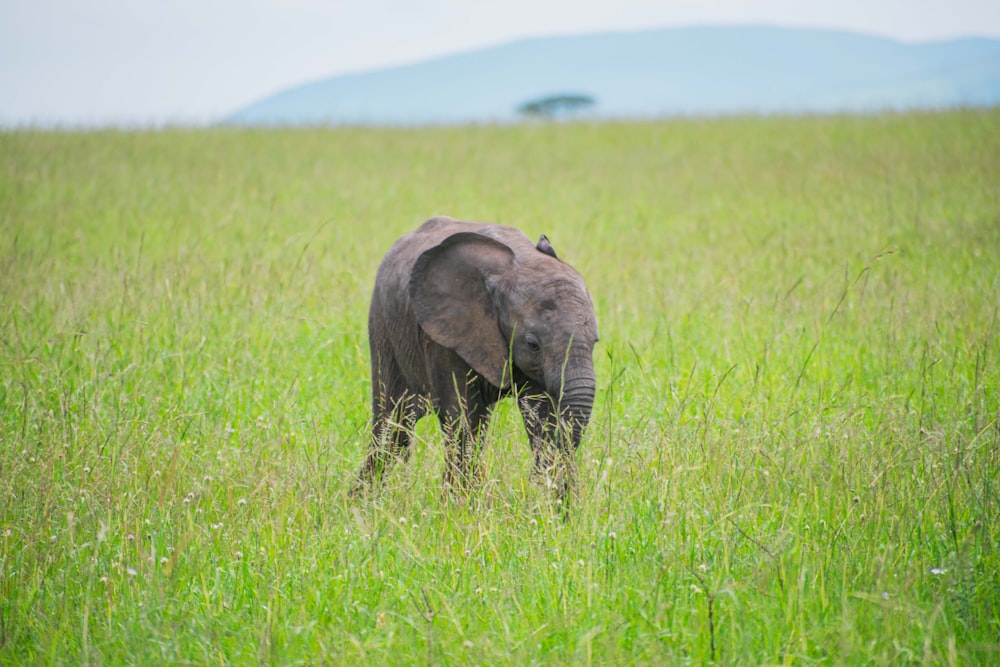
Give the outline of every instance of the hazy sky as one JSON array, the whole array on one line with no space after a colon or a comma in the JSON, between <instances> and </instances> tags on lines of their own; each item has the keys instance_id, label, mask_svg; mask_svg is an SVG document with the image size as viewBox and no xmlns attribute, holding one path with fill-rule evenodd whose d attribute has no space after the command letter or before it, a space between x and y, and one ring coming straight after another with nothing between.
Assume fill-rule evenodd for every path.
<instances>
[{"instance_id":1,"label":"hazy sky","mask_svg":"<svg viewBox=\"0 0 1000 667\"><path fill-rule=\"evenodd\" d=\"M0 0L0 125L49 124L87 125L114 124L198 123L211 121L283 88L337 74L379 68L511 41L522 37L655 28L681 25L749 23L848 29L910 41L972 36L1000 37L1000 0L495 0L155 0Z\"/></svg>"}]
</instances>

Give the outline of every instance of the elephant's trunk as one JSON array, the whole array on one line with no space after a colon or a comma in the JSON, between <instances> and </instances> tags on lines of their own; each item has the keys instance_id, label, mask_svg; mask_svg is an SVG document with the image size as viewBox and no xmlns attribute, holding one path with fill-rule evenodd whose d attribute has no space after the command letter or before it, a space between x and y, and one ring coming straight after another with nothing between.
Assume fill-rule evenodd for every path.
<instances>
[{"instance_id":1,"label":"elephant's trunk","mask_svg":"<svg viewBox=\"0 0 1000 667\"><path fill-rule=\"evenodd\" d=\"M549 391L556 404L556 411L552 416L557 418L555 437L535 450L535 474L553 488L560 507L566 517L576 483L576 466L574 460L574 452L579 446L592 412L596 388L596 379L590 349L578 349L571 352L555 381L549 385Z\"/></svg>"},{"instance_id":2,"label":"elephant's trunk","mask_svg":"<svg viewBox=\"0 0 1000 667\"><path fill-rule=\"evenodd\" d=\"M574 450L578 447L591 415L596 391L596 379L591 356L588 350L570 357L566 370L562 377L561 390L556 395L560 397L558 410L561 420L568 428L566 433Z\"/></svg>"}]
</instances>

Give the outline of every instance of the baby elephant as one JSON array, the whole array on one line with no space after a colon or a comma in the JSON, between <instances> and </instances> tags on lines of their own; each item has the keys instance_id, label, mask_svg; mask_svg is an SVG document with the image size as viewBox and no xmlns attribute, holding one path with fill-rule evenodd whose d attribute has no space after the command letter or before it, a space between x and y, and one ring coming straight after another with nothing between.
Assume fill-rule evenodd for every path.
<instances>
[{"instance_id":1,"label":"baby elephant","mask_svg":"<svg viewBox=\"0 0 1000 667\"><path fill-rule=\"evenodd\" d=\"M591 415L596 387L592 352L599 334L593 305L582 276L560 259L544 235L536 245L517 228L436 217L395 242L378 267L369 315L369 334L372 374L372 431L370 449L352 493L359 494L378 485L389 466L398 459L408 457L414 423L431 409L438 415L447 441L445 485L456 490L467 490L478 477L479 443L493 406L502 396L516 395L534 455L533 477L554 487L557 499L566 507L575 477L573 455Z\"/></svg>"}]
</instances>

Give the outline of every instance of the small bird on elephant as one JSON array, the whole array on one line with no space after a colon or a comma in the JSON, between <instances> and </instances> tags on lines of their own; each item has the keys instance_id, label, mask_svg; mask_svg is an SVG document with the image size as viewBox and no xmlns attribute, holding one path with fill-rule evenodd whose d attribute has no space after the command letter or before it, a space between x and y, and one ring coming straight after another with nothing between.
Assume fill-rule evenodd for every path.
<instances>
[{"instance_id":1,"label":"small bird on elephant","mask_svg":"<svg viewBox=\"0 0 1000 667\"><path fill-rule=\"evenodd\" d=\"M479 456L482 437L493 406L506 395L516 396L534 457L533 478L554 488L557 503L566 509L576 476L574 455L591 415L597 386L592 351L600 336L591 296L580 274L560 259L544 234L536 244L517 228L435 217L393 243L377 269L368 322L372 381L371 442L352 493L357 496L378 487L393 462L408 458L415 422L430 411L438 416L447 441L445 485L452 490L468 491L479 479Z\"/></svg>"}]
</instances>

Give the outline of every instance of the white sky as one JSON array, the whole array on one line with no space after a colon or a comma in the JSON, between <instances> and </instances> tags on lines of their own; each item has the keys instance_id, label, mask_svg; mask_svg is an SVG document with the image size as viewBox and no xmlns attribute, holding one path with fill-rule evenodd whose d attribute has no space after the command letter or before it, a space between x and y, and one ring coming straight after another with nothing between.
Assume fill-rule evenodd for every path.
<instances>
[{"instance_id":1,"label":"white sky","mask_svg":"<svg viewBox=\"0 0 1000 667\"><path fill-rule=\"evenodd\" d=\"M0 127L33 124L92 125L210 122L278 90L329 76L412 62L528 37L690 25L746 23L848 29L912 42L970 36L1000 37L1000 0L493 0L41 0L0 0Z\"/></svg>"}]
</instances>

